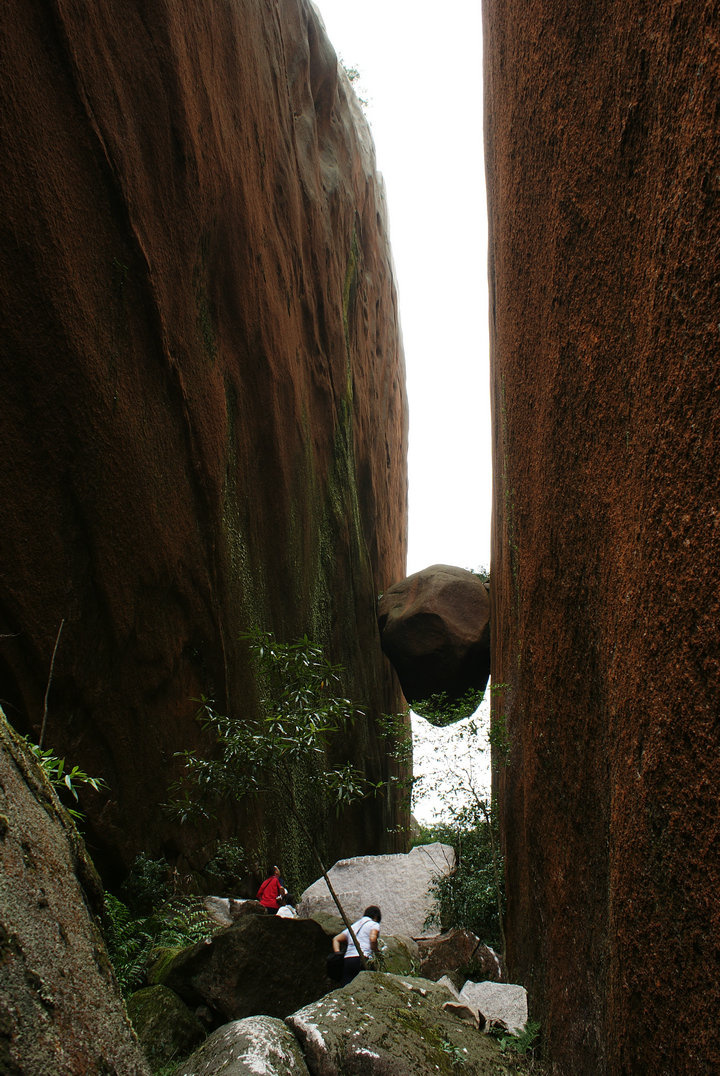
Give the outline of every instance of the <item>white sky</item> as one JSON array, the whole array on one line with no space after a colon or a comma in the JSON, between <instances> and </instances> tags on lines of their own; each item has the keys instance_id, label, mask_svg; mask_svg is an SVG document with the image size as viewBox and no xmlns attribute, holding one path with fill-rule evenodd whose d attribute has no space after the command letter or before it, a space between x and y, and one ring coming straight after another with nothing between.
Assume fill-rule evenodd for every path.
<instances>
[{"instance_id":1,"label":"white sky","mask_svg":"<svg viewBox=\"0 0 720 1076\"><path fill-rule=\"evenodd\" d=\"M391 243L397 274L410 412L408 574L438 562L472 569L490 566L491 465L487 309L487 234L482 136L481 23L480 0L446 0L441 8L427 0L315 0L335 49L347 67L357 67L361 77L355 89L369 101L366 110L374 138L378 165L387 187ZM441 806L438 792L429 789L443 780L448 754L455 753L457 729L437 730L413 714L415 772L424 774L426 791L413 802L416 818L427 824ZM489 759L478 758L478 784L489 784ZM489 690L481 711L487 721Z\"/></svg>"},{"instance_id":2,"label":"white sky","mask_svg":"<svg viewBox=\"0 0 720 1076\"><path fill-rule=\"evenodd\" d=\"M408 574L438 562L474 569L489 565L491 481L487 310L487 236L482 142L481 31L480 0L448 0L440 7L426 0L315 0L333 45L347 66L359 68L359 94L370 99L366 110L375 142L378 166L387 186L391 242L397 273L410 409Z\"/></svg>"}]
</instances>

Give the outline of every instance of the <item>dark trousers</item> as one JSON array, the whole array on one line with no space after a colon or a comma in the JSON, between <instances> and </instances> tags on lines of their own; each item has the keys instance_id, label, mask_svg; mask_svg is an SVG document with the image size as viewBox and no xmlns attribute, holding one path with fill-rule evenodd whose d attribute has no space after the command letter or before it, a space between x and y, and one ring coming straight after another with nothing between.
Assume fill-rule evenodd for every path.
<instances>
[{"instance_id":1,"label":"dark trousers","mask_svg":"<svg viewBox=\"0 0 720 1076\"><path fill-rule=\"evenodd\" d=\"M343 964L343 976L341 986L345 986L355 978L362 969L362 962L360 957L345 957Z\"/></svg>"}]
</instances>

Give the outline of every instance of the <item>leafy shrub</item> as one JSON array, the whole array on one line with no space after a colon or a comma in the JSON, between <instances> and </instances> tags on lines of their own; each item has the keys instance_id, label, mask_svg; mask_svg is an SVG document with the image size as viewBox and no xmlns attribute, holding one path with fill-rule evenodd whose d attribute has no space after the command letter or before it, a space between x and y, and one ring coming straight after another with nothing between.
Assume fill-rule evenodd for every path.
<instances>
[{"instance_id":1,"label":"leafy shrub","mask_svg":"<svg viewBox=\"0 0 720 1076\"><path fill-rule=\"evenodd\" d=\"M456 868L453 873L435 880L431 889L436 902L435 910L428 919L426 927L440 926L444 929L464 928L474 932L486 945L502 950L502 931L498 916L498 890L489 823L467 811L450 823L442 823L423 829L417 844L438 841L452 845L456 854ZM505 896L501 893L501 904Z\"/></svg>"}]
</instances>

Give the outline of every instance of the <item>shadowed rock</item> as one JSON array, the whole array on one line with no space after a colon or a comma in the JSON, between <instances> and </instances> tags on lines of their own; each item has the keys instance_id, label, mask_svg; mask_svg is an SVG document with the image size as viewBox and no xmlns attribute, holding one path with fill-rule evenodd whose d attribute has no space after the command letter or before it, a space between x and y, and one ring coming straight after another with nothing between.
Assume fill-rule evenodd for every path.
<instances>
[{"instance_id":1,"label":"shadowed rock","mask_svg":"<svg viewBox=\"0 0 720 1076\"><path fill-rule=\"evenodd\" d=\"M416 711L436 725L448 724L472 713L486 687L490 670L490 608L488 588L482 579L467 570L446 565L434 565L408 577L387 589L377 605L382 648L397 672L404 695ZM441 694L446 696L447 710L441 705L423 707L423 701ZM462 708L455 705L460 699L467 700Z\"/></svg>"}]
</instances>

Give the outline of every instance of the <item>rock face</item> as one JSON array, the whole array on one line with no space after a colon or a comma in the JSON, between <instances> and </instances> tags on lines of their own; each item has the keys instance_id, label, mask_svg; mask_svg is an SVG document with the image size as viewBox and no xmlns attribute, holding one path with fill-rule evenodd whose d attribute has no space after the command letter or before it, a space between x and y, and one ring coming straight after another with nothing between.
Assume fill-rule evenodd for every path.
<instances>
[{"instance_id":1,"label":"rock face","mask_svg":"<svg viewBox=\"0 0 720 1076\"><path fill-rule=\"evenodd\" d=\"M130 1026L96 918L102 908L103 890L75 829L35 761L28 753L0 713L0 1071L8 1076L51 1072L60 1076L75 1076L79 1073L112 1072L120 1076L148 1076L149 1070Z\"/></svg>"},{"instance_id":2,"label":"rock face","mask_svg":"<svg viewBox=\"0 0 720 1076\"><path fill-rule=\"evenodd\" d=\"M502 981L503 976L501 962L493 950L481 944L479 938L469 930L459 929L432 937L422 937L418 939L420 961L419 972L424 977L437 981L446 975L457 981L458 987L469 977L486 980Z\"/></svg>"},{"instance_id":3,"label":"rock face","mask_svg":"<svg viewBox=\"0 0 720 1076\"><path fill-rule=\"evenodd\" d=\"M192 826L180 830L158 809L177 770L174 751L203 743L193 716L202 692L221 708L252 717L256 692L239 633L257 624L288 640L306 633L349 670L346 693L368 705L368 724L353 733L352 754L378 779L389 766L373 718L398 709L399 695L379 649L375 595L403 573L406 523L406 408L403 365L383 190L367 125L309 0L167 3L48 5L37 0L6 0L0 14L3 60L0 70L0 190L5 222L0 243L0 398L0 498L6 507L0 539L0 694L16 727L38 733L53 648L62 624L50 694L46 744L109 782L110 797L86 797L94 856L109 876L140 849L201 862L208 842ZM398 823L397 809L378 800L344 821L345 850L390 847L384 834ZM264 820L276 856L287 850L288 836ZM230 813L222 821L228 834L238 825Z\"/></svg>"},{"instance_id":4,"label":"rock face","mask_svg":"<svg viewBox=\"0 0 720 1076\"><path fill-rule=\"evenodd\" d=\"M206 1028L175 992L162 985L154 985L138 990L128 999L127 1006L128 1015L149 1063L154 1071L168 1065L174 1060L185 1057L206 1038Z\"/></svg>"},{"instance_id":5,"label":"rock face","mask_svg":"<svg viewBox=\"0 0 720 1076\"><path fill-rule=\"evenodd\" d=\"M353 922L362 916L366 907L373 904L380 907L382 915L382 934L416 937L423 933L424 923L436 905L430 889L434 878L450 873L456 863L452 846L436 843L416 847L406 854L357 857L337 862L327 873L349 919ZM305 890L298 905L298 914L302 917L312 917L325 913L338 913L324 879L320 878Z\"/></svg>"},{"instance_id":6,"label":"rock face","mask_svg":"<svg viewBox=\"0 0 720 1076\"><path fill-rule=\"evenodd\" d=\"M717 167L718 17L712 4L666 6L631 0L614 3L610 19L602 6L485 1L485 103L491 246L490 256L494 446L492 679L504 687L494 700L494 720L510 739L510 760L500 777L508 903L506 928L509 975L529 988L530 1008L559 1072L687 1074L720 1070L718 953L720 872L717 832L720 575L720 535L717 256L720 249L720 181Z\"/></svg>"},{"instance_id":7,"label":"rock face","mask_svg":"<svg viewBox=\"0 0 720 1076\"><path fill-rule=\"evenodd\" d=\"M377 606L382 647L397 672L406 700L431 721L432 713L424 710L420 704L431 695L444 693L453 701L470 692L483 692L487 684L490 668L490 603L488 589L480 578L467 570L446 565L433 565L394 584L383 594Z\"/></svg>"},{"instance_id":8,"label":"rock face","mask_svg":"<svg viewBox=\"0 0 720 1076\"><path fill-rule=\"evenodd\" d=\"M340 1076L345 1073L361 1073L368 1076L417 1076L424 1073L451 1072L457 1066L478 1076L488 1076L501 1070L501 1056L497 1044L443 1009L442 1004L453 999L451 993L444 987L425 979L363 972L352 983L289 1017L286 1022L299 1040L311 1072L317 1076Z\"/></svg>"}]
</instances>

